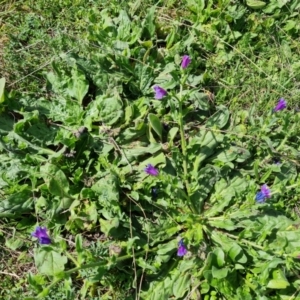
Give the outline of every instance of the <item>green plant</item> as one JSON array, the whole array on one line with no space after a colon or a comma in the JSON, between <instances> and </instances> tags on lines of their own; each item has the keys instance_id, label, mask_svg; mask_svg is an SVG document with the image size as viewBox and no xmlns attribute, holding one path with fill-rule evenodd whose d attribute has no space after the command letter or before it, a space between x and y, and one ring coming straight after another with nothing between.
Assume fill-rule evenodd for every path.
<instances>
[{"instance_id":1,"label":"green plant","mask_svg":"<svg viewBox=\"0 0 300 300\"><path fill-rule=\"evenodd\" d=\"M279 74L272 69L263 70L271 56L279 51L271 45L271 35L276 33L276 14L287 9L271 3L263 7L256 2L208 3L188 1L187 7L170 26L164 17L164 10L153 6L148 9L144 18L137 17L136 12L145 13L130 3L121 10L117 2L100 11L89 10L88 28L80 51L70 51L52 64L52 71L46 74L48 94L30 95L0 89L2 116L0 123L1 143L1 190L0 213L5 225L17 228L17 235L5 237L7 247L28 251L33 245L28 238L37 224L48 227L51 243L33 247L32 258L38 271L28 274L29 290L25 292L27 299L39 298L82 299L200 299L297 299L299 292L298 268L299 238L297 201L299 193L298 158L299 115L292 109L297 90L284 70ZM281 97L287 95L288 109L273 112L278 97L272 94L275 85ZM255 199L263 183L271 188L271 197L258 204ZM260 16L254 8L263 10L260 14L275 13L271 20L258 26L255 20ZM299 53L289 56L293 79L297 78L296 63ZM256 39L259 35L268 46L263 52ZM181 65L184 53L191 58L191 64ZM295 33L286 29L284 36L292 39ZM263 26L269 26L270 36L263 35ZM300 9L291 3L292 12ZM178 246L188 250L178 253ZM153 91L154 85L164 90ZM238 91L228 87L240 86ZM154 169L144 172L148 165ZM254 103L253 96L260 98Z\"/></svg>"}]
</instances>

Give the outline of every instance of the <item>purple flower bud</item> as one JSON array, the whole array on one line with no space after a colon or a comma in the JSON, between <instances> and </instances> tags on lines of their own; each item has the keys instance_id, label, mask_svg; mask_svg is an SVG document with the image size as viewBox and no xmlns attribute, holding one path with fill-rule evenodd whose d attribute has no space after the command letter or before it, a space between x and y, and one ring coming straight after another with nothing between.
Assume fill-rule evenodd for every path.
<instances>
[{"instance_id":1,"label":"purple flower bud","mask_svg":"<svg viewBox=\"0 0 300 300\"><path fill-rule=\"evenodd\" d=\"M269 188L265 183L261 188L261 191L256 194L256 201L259 203L264 203L266 198L270 198L271 196L271 192Z\"/></svg>"},{"instance_id":2,"label":"purple flower bud","mask_svg":"<svg viewBox=\"0 0 300 300\"><path fill-rule=\"evenodd\" d=\"M189 56L188 55L184 55L182 59L181 66L183 69L186 69L191 62L191 60Z\"/></svg>"},{"instance_id":3,"label":"purple flower bud","mask_svg":"<svg viewBox=\"0 0 300 300\"><path fill-rule=\"evenodd\" d=\"M37 226L35 231L31 235L34 237L38 238L41 245L42 244L50 244L51 242L51 240L47 232L47 231L46 227L41 227Z\"/></svg>"},{"instance_id":4,"label":"purple flower bud","mask_svg":"<svg viewBox=\"0 0 300 300\"><path fill-rule=\"evenodd\" d=\"M152 176L158 176L159 172L153 165L149 164L148 164L144 170L146 173Z\"/></svg>"},{"instance_id":5,"label":"purple flower bud","mask_svg":"<svg viewBox=\"0 0 300 300\"><path fill-rule=\"evenodd\" d=\"M167 91L160 87L160 86L157 85L153 87L153 88L155 92L155 99L158 99L159 100L166 96L168 94Z\"/></svg>"},{"instance_id":6,"label":"purple flower bud","mask_svg":"<svg viewBox=\"0 0 300 300\"><path fill-rule=\"evenodd\" d=\"M278 103L274 109L275 112L285 109L287 105L286 100L282 98L280 98L278 102Z\"/></svg>"},{"instance_id":7,"label":"purple flower bud","mask_svg":"<svg viewBox=\"0 0 300 300\"><path fill-rule=\"evenodd\" d=\"M261 192L265 195L266 198L270 198L271 196L271 192L269 188L265 183L261 188Z\"/></svg>"},{"instance_id":8,"label":"purple flower bud","mask_svg":"<svg viewBox=\"0 0 300 300\"><path fill-rule=\"evenodd\" d=\"M180 256L181 257L187 254L187 250L184 244L183 239L181 239L178 244L178 247L177 256Z\"/></svg>"}]
</instances>

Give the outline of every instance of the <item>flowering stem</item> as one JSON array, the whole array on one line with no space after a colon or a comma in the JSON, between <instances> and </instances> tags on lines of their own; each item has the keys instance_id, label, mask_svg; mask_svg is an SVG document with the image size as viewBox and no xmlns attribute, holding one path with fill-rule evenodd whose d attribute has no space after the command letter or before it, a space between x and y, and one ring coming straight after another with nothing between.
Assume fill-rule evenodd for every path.
<instances>
[{"instance_id":1,"label":"flowering stem","mask_svg":"<svg viewBox=\"0 0 300 300\"><path fill-rule=\"evenodd\" d=\"M187 179L187 168L186 151L186 142L184 132L184 127L182 113L182 103L180 100L179 105L179 114L180 112L179 125L180 129L181 143L182 153L184 157L183 163L183 167L185 179ZM188 190L188 195L189 193L189 188Z\"/></svg>"},{"instance_id":2,"label":"flowering stem","mask_svg":"<svg viewBox=\"0 0 300 300\"><path fill-rule=\"evenodd\" d=\"M183 85L185 80L183 80L183 81L180 85L180 93L178 101L179 103L179 127L181 139L181 144L183 159L184 180L187 192L187 197L192 209L194 213L197 213L197 209L195 207L193 203L190 199L190 188L188 178L187 158L186 140L185 137L184 129L183 112L182 104L183 100L182 97L182 93Z\"/></svg>"}]
</instances>

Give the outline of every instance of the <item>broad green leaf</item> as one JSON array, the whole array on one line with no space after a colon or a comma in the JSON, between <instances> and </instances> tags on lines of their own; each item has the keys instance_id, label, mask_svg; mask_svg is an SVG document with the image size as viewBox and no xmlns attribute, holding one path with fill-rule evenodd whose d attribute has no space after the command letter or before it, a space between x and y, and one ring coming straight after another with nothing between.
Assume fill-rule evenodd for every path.
<instances>
[{"instance_id":1,"label":"broad green leaf","mask_svg":"<svg viewBox=\"0 0 300 300\"><path fill-rule=\"evenodd\" d=\"M210 197L209 202L214 205L210 208L205 211L206 216L212 217L216 215L223 210L229 205L232 200L234 196L243 192L248 188L248 182L237 172L237 176L233 177L232 181L230 183L222 178L215 184L215 193Z\"/></svg>"},{"instance_id":2,"label":"broad green leaf","mask_svg":"<svg viewBox=\"0 0 300 300\"><path fill-rule=\"evenodd\" d=\"M9 239L6 239L5 244L5 246L9 248L10 249L15 250L23 246L24 242L20 239L16 237L13 237Z\"/></svg>"},{"instance_id":3,"label":"broad green leaf","mask_svg":"<svg viewBox=\"0 0 300 300\"><path fill-rule=\"evenodd\" d=\"M143 94L148 94L149 90L154 78L153 73L153 69L146 65L140 65L137 67L137 71L139 80L139 86L140 92L141 90Z\"/></svg>"},{"instance_id":4,"label":"broad green leaf","mask_svg":"<svg viewBox=\"0 0 300 300\"><path fill-rule=\"evenodd\" d=\"M205 167L201 168L200 169L197 173L192 173L197 179L197 181L193 181L191 184L191 200L197 209L199 213L203 208L203 204L212 190L214 186L214 185L218 179L219 178L217 169L210 165L206 165Z\"/></svg>"},{"instance_id":5,"label":"broad green leaf","mask_svg":"<svg viewBox=\"0 0 300 300\"><path fill-rule=\"evenodd\" d=\"M81 235L79 234L77 234L75 238L75 244L77 253L82 253L83 251L83 240Z\"/></svg>"},{"instance_id":6,"label":"broad green leaf","mask_svg":"<svg viewBox=\"0 0 300 300\"><path fill-rule=\"evenodd\" d=\"M206 111L210 108L208 96L206 93L201 93L197 91L196 92L192 92L189 96L189 99L192 101L195 108L200 109ZM199 78L199 83L202 79L202 76L198 76L196 77L194 76L192 77L194 80ZM188 80L191 80L191 78L188 78ZM189 83L193 85L195 83Z\"/></svg>"},{"instance_id":7,"label":"broad green leaf","mask_svg":"<svg viewBox=\"0 0 300 300\"><path fill-rule=\"evenodd\" d=\"M281 279L273 279L269 281L267 285L267 288L276 289L283 289L287 288L290 284L288 281Z\"/></svg>"},{"instance_id":8,"label":"broad green leaf","mask_svg":"<svg viewBox=\"0 0 300 300\"><path fill-rule=\"evenodd\" d=\"M164 69L155 79L155 83L166 89L174 89L177 85L177 79L176 81L178 75L174 72L176 70L176 66L175 63L170 63L166 65Z\"/></svg>"},{"instance_id":9,"label":"broad green leaf","mask_svg":"<svg viewBox=\"0 0 300 300\"><path fill-rule=\"evenodd\" d=\"M271 270L277 269L279 264L285 264L285 261L279 258L274 257L273 259L262 264L261 264L259 269L258 270L260 274L259 275L259 279L262 284L267 284L268 280L269 281ZM273 275L273 278L276 279L283 279L279 277L278 277Z\"/></svg>"},{"instance_id":10,"label":"broad green leaf","mask_svg":"<svg viewBox=\"0 0 300 300\"><path fill-rule=\"evenodd\" d=\"M237 152L235 147L229 147L231 148L224 149L217 153L209 159L211 160L215 163L217 162L221 162L225 163L230 162L236 159L237 157Z\"/></svg>"},{"instance_id":11,"label":"broad green leaf","mask_svg":"<svg viewBox=\"0 0 300 300\"><path fill-rule=\"evenodd\" d=\"M118 228L120 223L118 218L114 218L109 220L106 220L101 218L99 219L100 223L100 227L102 232L107 236L109 236L110 235L112 230L114 230Z\"/></svg>"},{"instance_id":12,"label":"broad green leaf","mask_svg":"<svg viewBox=\"0 0 300 300\"><path fill-rule=\"evenodd\" d=\"M188 146L188 154L190 159L193 163L193 176L197 177L198 170L201 165L202 162L214 153L215 149L223 140L224 136L220 134L212 132L213 131L205 131L201 132L201 136L196 136L192 139Z\"/></svg>"},{"instance_id":13,"label":"broad green leaf","mask_svg":"<svg viewBox=\"0 0 300 300\"><path fill-rule=\"evenodd\" d=\"M80 104L76 101L58 100L52 99L54 100L50 102L49 106L49 112L47 116L47 117L52 119L54 121L62 122L65 126L69 126L69 125L73 126L79 122L77 121L83 119L84 114L85 112ZM70 135L69 138L70 140Z\"/></svg>"},{"instance_id":14,"label":"broad green leaf","mask_svg":"<svg viewBox=\"0 0 300 300\"><path fill-rule=\"evenodd\" d=\"M211 272L210 269L214 260L215 256L212 252L209 252L203 264L202 270L201 272L206 270L206 271L210 270L208 271Z\"/></svg>"},{"instance_id":15,"label":"broad green leaf","mask_svg":"<svg viewBox=\"0 0 300 300\"><path fill-rule=\"evenodd\" d=\"M213 266L212 267L212 275L214 278L221 279L226 278L229 271L229 270L226 266L226 268L219 269Z\"/></svg>"},{"instance_id":16,"label":"broad green leaf","mask_svg":"<svg viewBox=\"0 0 300 300\"><path fill-rule=\"evenodd\" d=\"M143 35L147 36L146 37L146 38L151 39L154 37L155 29L155 12L156 8L157 7L153 6L149 9L147 9L147 13L148 12L142 24L143 31Z\"/></svg>"},{"instance_id":17,"label":"broad green leaf","mask_svg":"<svg viewBox=\"0 0 300 300\"><path fill-rule=\"evenodd\" d=\"M225 256L224 252L221 248L217 247L218 248L214 249L213 253L215 254L217 261L218 267L223 267L225 263Z\"/></svg>"},{"instance_id":18,"label":"broad green leaf","mask_svg":"<svg viewBox=\"0 0 300 300\"><path fill-rule=\"evenodd\" d=\"M78 101L81 105L84 98L88 91L89 86L88 82L85 77L85 76L82 72L77 69L73 68L71 72L72 73L72 77L70 78L68 83L67 90L70 96L78 100Z\"/></svg>"},{"instance_id":19,"label":"broad green leaf","mask_svg":"<svg viewBox=\"0 0 300 300\"><path fill-rule=\"evenodd\" d=\"M212 275L212 271L210 270L204 270L203 275L207 282L211 283L212 279L213 279Z\"/></svg>"},{"instance_id":20,"label":"broad green leaf","mask_svg":"<svg viewBox=\"0 0 300 300\"><path fill-rule=\"evenodd\" d=\"M286 31L289 31L293 29L297 26L297 22L293 20L287 20L286 25L282 28Z\"/></svg>"},{"instance_id":21,"label":"broad green leaf","mask_svg":"<svg viewBox=\"0 0 300 300\"><path fill-rule=\"evenodd\" d=\"M236 229L235 223L231 220L227 219L219 220L215 219L217 220L209 220L209 224L214 227L221 228L231 231Z\"/></svg>"},{"instance_id":22,"label":"broad green leaf","mask_svg":"<svg viewBox=\"0 0 300 300\"><path fill-rule=\"evenodd\" d=\"M248 6L253 9L260 9L266 6L266 2L261 1L257 0L246 0L246 2L247 6Z\"/></svg>"},{"instance_id":23,"label":"broad green leaf","mask_svg":"<svg viewBox=\"0 0 300 300\"><path fill-rule=\"evenodd\" d=\"M180 273L176 281L175 279L173 286L173 290L174 296L178 299L183 297L189 288L190 286L190 275L187 273L186 273L182 275Z\"/></svg>"},{"instance_id":24,"label":"broad green leaf","mask_svg":"<svg viewBox=\"0 0 300 300\"><path fill-rule=\"evenodd\" d=\"M206 123L206 127L209 128L213 127L217 127L220 129L222 129L227 123L229 119L230 115L230 114L227 108L223 106L219 106L217 112L215 112L212 116L207 119Z\"/></svg>"},{"instance_id":25,"label":"broad green leaf","mask_svg":"<svg viewBox=\"0 0 300 300\"><path fill-rule=\"evenodd\" d=\"M5 199L0 201L0 216L3 214L16 214L16 215L30 211L32 208L33 203L32 194L33 193L28 190L24 190L20 192L18 192L9 196Z\"/></svg>"},{"instance_id":26,"label":"broad green leaf","mask_svg":"<svg viewBox=\"0 0 300 300\"><path fill-rule=\"evenodd\" d=\"M178 39L177 28L175 27L173 27L166 38L166 48L169 49L173 46L177 36Z\"/></svg>"},{"instance_id":27,"label":"broad green leaf","mask_svg":"<svg viewBox=\"0 0 300 300\"><path fill-rule=\"evenodd\" d=\"M43 291L39 293L37 297L39 298L43 298L47 296L48 295L50 291L49 288L45 288L42 290Z\"/></svg>"},{"instance_id":28,"label":"broad green leaf","mask_svg":"<svg viewBox=\"0 0 300 300\"><path fill-rule=\"evenodd\" d=\"M0 133L2 134L6 134L11 131L13 130L14 126L14 122L13 118L12 118L7 115L1 115L0 122ZM2 142L1 143L2 145Z\"/></svg>"},{"instance_id":29,"label":"broad green leaf","mask_svg":"<svg viewBox=\"0 0 300 300\"><path fill-rule=\"evenodd\" d=\"M57 273L63 271L67 262L67 257L63 256L59 253L49 247L43 247L39 248L36 248L34 252L34 258L36 266L40 273L53 276Z\"/></svg>"},{"instance_id":30,"label":"broad green leaf","mask_svg":"<svg viewBox=\"0 0 300 300\"><path fill-rule=\"evenodd\" d=\"M151 126L160 138L161 140L162 138L162 125L158 117L155 115L151 113L148 115L148 119Z\"/></svg>"},{"instance_id":31,"label":"broad green leaf","mask_svg":"<svg viewBox=\"0 0 300 300\"><path fill-rule=\"evenodd\" d=\"M74 200L74 199L68 196L66 197L59 197L59 201L58 201L56 206L53 201L53 206L55 209L54 213L57 214L59 214L68 209L69 209L72 204Z\"/></svg>"},{"instance_id":32,"label":"broad green leaf","mask_svg":"<svg viewBox=\"0 0 300 300\"><path fill-rule=\"evenodd\" d=\"M237 152L237 157L236 161L240 163L244 162L251 157L251 155L250 151L244 148L240 147L234 147L236 152Z\"/></svg>"},{"instance_id":33,"label":"broad green leaf","mask_svg":"<svg viewBox=\"0 0 300 300\"><path fill-rule=\"evenodd\" d=\"M152 282L148 291L145 299L150 300L164 299L168 299L171 293L173 285L173 281L169 278L164 278L164 280L162 281L152 281Z\"/></svg>"},{"instance_id":34,"label":"broad green leaf","mask_svg":"<svg viewBox=\"0 0 300 300\"><path fill-rule=\"evenodd\" d=\"M121 9L118 19L119 23L118 30L118 39L122 40L126 40L130 38L131 34L131 24L130 20L126 11L122 10Z\"/></svg>"},{"instance_id":35,"label":"broad green leaf","mask_svg":"<svg viewBox=\"0 0 300 300\"><path fill-rule=\"evenodd\" d=\"M290 284L286 278L286 277L282 269L277 269L272 272L273 280L272 280L269 282L267 287L270 287L269 285L273 286L272 288L274 288L276 289L274 286L275 285L273 281L277 281L278 285L277 285L277 289L281 289L279 288L283 289L290 285Z\"/></svg>"},{"instance_id":36,"label":"broad green leaf","mask_svg":"<svg viewBox=\"0 0 300 300\"><path fill-rule=\"evenodd\" d=\"M176 262L166 265L166 268L161 271L158 278L153 280L150 284L148 289L143 291L141 294L141 298L147 300L170 299L174 296L173 291L174 287L176 290L175 283L179 277L184 277L176 268L177 263ZM175 291L180 293L186 286L190 284L190 279L187 283L185 279L183 282L179 282L181 286L180 285L179 289Z\"/></svg>"},{"instance_id":37,"label":"broad green leaf","mask_svg":"<svg viewBox=\"0 0 300 300\"><path fill-rule=\"evenodd\" d=\"M210 288L210 285L206 282L204 282L200 285L201 289L201 294L205 294L209 292Z\"/></svg>"},{"instance_id":38,"label":"broad green leaf","mask_svg":"<svg viewBox=\"0 0 300 300\"><path fill-rule=\"evenodd\" d=\"M179 272L182 274L188 271L188 270L192 270L194 267L195 263L194 259L191 259L187 260L182 260L179 265L178 268Z\"/></svg>"},{"instance_id":39,"label":"broad green leaf","mask_svg":"<svg viewBox=\"0 0 300 300\"><path fill-rule=\"evenodd\" d=\"M5 80L5 78L1 78L0 81L0 103L4 102L5 99L4 98Z\"/></svg>"},{"instance_id":40,"label":"broad green leaf","mask_svg":"<svg viewBox=\"0 0 300 300\"><path fill-rule=\"evenodd\" d=\"M177 249L177 242L176 240L172 240L166 244L163 244L159 245L157 252L158 255L162 255L172 251L174 251L174 249Z\"/></svg>"},{"instance_id":41,"label":"broad green leaf","mask_svg":"<svg viewBox=\"0 0 300 300\"><path fill-rule=\"evenodd\" d=\"M199 244L203 239L203 234L202 225L199 223L194 223L192 227L186 233L186 237L187 239L192 241L196 244Z\"/></svg>"},{"instance_id":42,"label":"broad green leaf","mask_svg":"<svg viewBox=\"0 0 300 300\"><path fill-rule=\"evenodd\" d=\"M47 74L47 78L52 90L59 95L67 99L71 97L77 99L80 106L84 98L88 91L89 85L87 80L84 74L80 69L73 65L71 71L65 71L58 63L53 63L53 68L56 73L50 72ZM63 111L64 115L67 112Z\"/></svg>"},{"instance_id":43,"label":"broad green leaf","mask_svg":"<svg viewBox=\"0 0 300 300\"><path fill-rule=\"evenodd\" d=\"M283 8L289 1L290 0L280 0L276 1L276 3L277 4L279 8Z\"/></svg>"},{"instance_id":44,"label":"broad green leaf","mask_svg":"<svg viewBox=\"0 0 300 300\"><path fill-rule=\"evenodd\" d=\"M117 180L114 176L110 175L100 179L96 182L95 182L91 188L98 196L99 201L102 203L106 201L112 202L113 201L118 201L119 199L119 194Z\"/></svg>"},{"instance_id":45,"label":"broad green leaf","mask_svg":"<svg viewBox=\"0 0 300 300\"><path fill-rule=\"evenodd\" d=\"M125 111L125 123L128 124L129 124L134 114L134 106L131 105L129 106L130 105L126 106Z\"/></svg>"},{"instance_id":46,"label":"broad green leaf","mask_svg":"<svg viewBox=\"0 0 300 300\"><path fill-rule=\"evenodd\" d=\"M63 171L59 170L58 170L52 178L51 177L48 183L49 192L54 195L56 196L65 197L63 196L68 196L69 188L69 183Z\"/></svg>"},{"instance_id":47,"label":"broad green leaf","mask_svg":"<svg viewBox=\"0 0 300 300\"><path fill-rule=\"evenodd\" d=\"M168 142L171 144L169 145L173 144L173 141L177 134L179 130L179 128L177 127L173 127L173 129L172 127L168 133Z\"/></svg>"},{"instance_id":48,"label":"broad green leaf","mask_svg":"<svg viewBox=\"0 0 300 300\"><path fill-rule=\"evenodd\" d=\"M247 261L247 258L243 252L243 250L238 244L234 243L233 244L228 253L229 257L231 258L233 262L244 263L248 262Z\"/></svg>"},{"instance_id":49,"label":"broad green leaf","mask_svg":"<svg viewBox=\"0 0 300 300\"><path fill-rule=\"evenodd\" d=\"M34 289L40 290L43 285L44 287L45 283L45 278L40 274L32 275L34 274L30 273L28 275L28 280L29 284L33 286L34 287L36 288Z\"/></svg>"},{"instance_id":50,"label":"broad green leaf","mask_svg":"<svg viewBox=\"0 0 300 300\"><path fill-rule=\"evenodd\" d=\"M273 243L269 244L276 249L281 250L282 246L284 242L286 252L290 253L300 248L300 239L299 241L300 230L293 230L289 231L284 229L277 232L277 238ZM288 226L283 223L283 220L278 221L284 226Z\"/></svg>"},{"instance_id":51,"label":"broad green leaf","mask_svg":"<svg viewBox=\"0 0 300 300\"><path fill-rule=\"evenodd\" d=\"M189 97L190 100L196 100L196 102L194 102L195 107L203 110L207 110L209 107L209 102L208 95L205 93L201 93L197 91L195 91L195 93L192 92ZM203 83L203 75L189 75L186 82L193 87ZM179 64L181 61L181 57L178 59L180 59Z\"/></svg>"},{"instance_id":52,"label":"broad green leaf","mask_svg":"<svg viewBox=\"0 0 300 300\"><path fill-rule=\"evenodd\" d=\"M122 102L119 96L109 97L108 97L101 95L102 96L97 96L95 100L90 103L87 109L86 114L88 116L89 116L92 122L102 122L106 125L112 125L118 122L123 115L124 114Z\"/></svg>"}]
</instances>

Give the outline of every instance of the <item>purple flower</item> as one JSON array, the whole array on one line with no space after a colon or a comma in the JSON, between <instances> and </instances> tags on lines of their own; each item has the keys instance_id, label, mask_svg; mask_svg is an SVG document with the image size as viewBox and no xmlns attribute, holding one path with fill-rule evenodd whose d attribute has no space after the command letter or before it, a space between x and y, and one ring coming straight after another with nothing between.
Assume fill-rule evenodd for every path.
<instances>
[{"instance_id":1,"label":"purple flower","mask_svg":"<svg viewBox=\"0 0 300 300\"><path fill-rule=\"evenodd\" d=\"M270 198L271 196L271 192L269 188L265 183L261 188L261 191L256 194L256 201L259 203L264 203L266 198Z\"/></svg>"},{"instance_id":2,"label":"purple flower","mask_svg":"<svg viewBox=\"0 0 300 300\"><path fill-rule=\"evenodd\" d=\"M278 102L278 103L274 109L275 112L285 109L287 105L286 102L286 100L282 98L280 98Z\"/></svg>"},{"instance_id":3,"label":"purple flower","mask_svg":"<svg viewBox=\"0 0 300 300\"><path fill-rule=\"evenodd\" d=\"M180 256L181 257L187 254L187 250L184 244L183 239L181 239L178 244L178 247L177 256Z\"/></svg>"},{"instance_id":4,"label":"purple flower","mask_svg":"<svg viewBox=\"0 0 300 300\"><path fill-rule=\"evenodd\" d=\"M147 174L154 176L158 176L159 172L153 165L149 164L148 164L144 170Z\"/></svg>"},{"instance_id":5,"label":"purple flower","mask_svg":"<svg viewBox=\"0 0 300 300\"><path fill-rule=\"evenodd\" d=\"M167 91L164 89L157 85L153 87L155 92L155 99L161 100L159 99L161 99L167 95Z\"/></svg>"},{"instance_id":6,"label":"purple flower","mask_svg":"<svg viewBox=\"0 0 300 300\"><path fill-rule=\"evenodd\" d=\"M41 227L37 226L35 231L31 235L34 237L38 238L41 245L42 244L50 244L51 242L51 240L47 232L47 231L46 227Z\"/></svg>"},{"instance_id":7,"label":"purple flower","mask_svg":"<svg viewBox=\"0 0 300 300\"><path fill-rule=\"evenodd\" d=\"M181 66L183 69L186 69L191 62L191 60L189 56L188 55L184 55L182 59Z\"/></svg>"}]
</instances>

